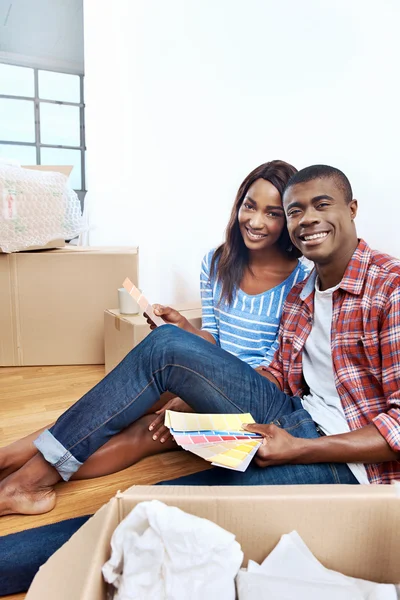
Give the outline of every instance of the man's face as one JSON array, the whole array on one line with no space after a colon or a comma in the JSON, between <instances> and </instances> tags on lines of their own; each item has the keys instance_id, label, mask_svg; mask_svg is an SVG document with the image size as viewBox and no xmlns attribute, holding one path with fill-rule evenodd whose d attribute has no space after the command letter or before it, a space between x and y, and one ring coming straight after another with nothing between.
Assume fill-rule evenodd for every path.
<instances>
[{"instance_id":1,"label":"man's face","mask_svg":"<svg viewBox=\"0 0 400 600\"><path fill-rule=\"evenodd\" d=\"M289 188L284 194L283 203L287 219L287 226L292 242L303 254L307 258L318 264L326 264L342 254L352 250L357 242L357 236L354 224L354 219L357 212L357 201L353 200L349 203L345 202L344 192L337 185L333 178L320 178L304 183L297 184Z\"/></svg>"}]
</instances>

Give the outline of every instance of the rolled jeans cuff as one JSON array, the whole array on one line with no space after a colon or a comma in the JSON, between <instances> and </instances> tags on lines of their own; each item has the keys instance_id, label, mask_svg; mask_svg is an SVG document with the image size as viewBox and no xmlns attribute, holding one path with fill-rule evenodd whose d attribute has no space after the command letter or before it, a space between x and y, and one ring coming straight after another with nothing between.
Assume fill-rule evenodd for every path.
<instances>
[{"instance_id":1,"label":"rolled jeans cuff","mask_svg":"<svg viewBox=\"0 0 400 600\"><path fill-rule=\"evenodd\" d=\"M71 477L83 464L74 457L52 434L49 430L44 430L33 443L44 458L44 459L56 469L63 480L68 481Z\"/></svg>"}]
</instances>

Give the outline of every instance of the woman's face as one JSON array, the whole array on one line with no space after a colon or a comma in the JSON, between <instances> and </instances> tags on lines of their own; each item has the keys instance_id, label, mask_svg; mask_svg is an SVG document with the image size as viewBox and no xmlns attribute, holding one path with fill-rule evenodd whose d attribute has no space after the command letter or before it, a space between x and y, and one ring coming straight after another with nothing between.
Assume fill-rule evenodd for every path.
<instances>
[{"instance_id":1,"label":"woman's face","mask_svg":"<svg viewBox=\"0 0 400 600\"><path fill-rule=\"evenodd\" d=\"M249 189L243 201L238 214L238 221L241 233L246 247L250 250L260 250L274 245L278 240L285 225L285 217L280 194L273 184L261 178L253 183Z\"/></svg>"}]
</instances>

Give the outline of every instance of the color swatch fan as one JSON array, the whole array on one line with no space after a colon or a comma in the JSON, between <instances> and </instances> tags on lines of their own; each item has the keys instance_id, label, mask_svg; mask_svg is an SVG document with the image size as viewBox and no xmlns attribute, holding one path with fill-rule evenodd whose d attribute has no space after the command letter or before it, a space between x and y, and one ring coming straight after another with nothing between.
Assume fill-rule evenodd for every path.
<instances>
[{"instance_id":1,"label":"color swatch fan","mask_svg":"<svg viewBox=\"0 0 400 600\"><path fill-rule=\"evenodd\" d=\"M214 465L242 472L246 470L251 461L261 444L262 436L242 430L242 424L254 423L254 420L250 414L204 414L184 413L166 410L164 424L169 428L177 444L183 448L203 458Z\"/></svg>"},{"instance_id":2,"label":"color swatch fan","mask_svg":"<svg viewBox=\"0 0 400 600\"><path fill-rule=\"evenodd\" d=\"M138 288L131 282L129 278L126 278L123 283L124 289L132 296L139 306L142 312L146 314L153 322L157 327L161 326L166 324L162 319L154 314L151 304L149 302Z\"/></svg>"}]
</instances>

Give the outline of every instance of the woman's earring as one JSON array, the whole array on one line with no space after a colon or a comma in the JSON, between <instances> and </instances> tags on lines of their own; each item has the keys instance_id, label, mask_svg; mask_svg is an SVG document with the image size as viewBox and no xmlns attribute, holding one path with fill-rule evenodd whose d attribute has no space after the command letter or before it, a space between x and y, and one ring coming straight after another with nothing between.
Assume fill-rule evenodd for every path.
<instances>
[{"instance_id":1,"label":"woman's earring","mask_svg":"<svg viewBox=\"0 0 400 600\"><path fill-rule=\"evenodd\" d=\"M289 245L286 249L286 250L288 253L292 252L293 248L293 246L294 245L290 244Z\"/></svg>"}]
</instances>

